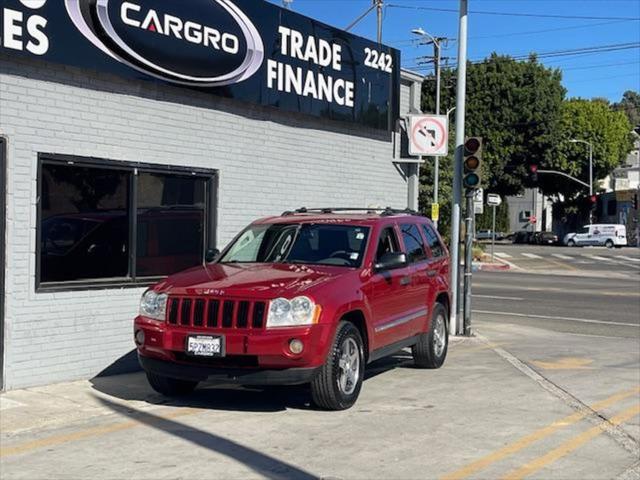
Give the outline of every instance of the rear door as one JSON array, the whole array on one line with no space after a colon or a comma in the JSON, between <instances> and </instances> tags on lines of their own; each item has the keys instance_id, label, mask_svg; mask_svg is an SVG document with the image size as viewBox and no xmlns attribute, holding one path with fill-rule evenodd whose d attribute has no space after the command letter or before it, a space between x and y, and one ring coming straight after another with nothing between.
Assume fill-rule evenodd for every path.
<instances>
[{"instance_id":1,"label":"rear door","mask_svg":"<svg viewBox=\"0 0 640 480\"><path fill-rule=\"evenodd\" d=\"M394 343L403 339L403 333L407 323L406 318L414 307L414 303L411 277L413 266L408 266L390 271L374 272L371 280L373 293L369 300L373 319L374 335L374 342L373 349L377 349ZM374 265L386 253L403 251L399 239L397 226L390 225L383 228L375 240L376 250Z\"/></svg>"}]
</instances>

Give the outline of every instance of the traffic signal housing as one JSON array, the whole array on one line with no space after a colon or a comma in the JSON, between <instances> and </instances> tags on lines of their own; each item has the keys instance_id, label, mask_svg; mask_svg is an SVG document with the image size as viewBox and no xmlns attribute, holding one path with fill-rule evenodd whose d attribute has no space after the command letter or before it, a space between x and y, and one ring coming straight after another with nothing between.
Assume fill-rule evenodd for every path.
<instances>
[{"instance_id":1,"label":"traffic signal housing","mask_svg":"<svg viewBox=\"0 0 640 480\"><path fill-rule=\"evenodd\" d=\"M632 209L634 210L638 210L640 194L637 193L632 196Z\"/></svg>"},{"instance_id":2,"label":"traffic signal housing","mask_svg":"<svg viewBox=\"0 0 640 480\"><path fill-rule=\"evenodd\" d=\"M478 137L469 137L464 144L464 161L463 159L464 169L463 186L468 190L475 190L480 188L482 180L481 176L482 154L482 138Z\"/></svg>"},{"instance_id":3,"label":"traffic signal housing","mask_svg":"<svg viewBox=\"0 0 640 480\"><path fill-rule=\"evenodd\" d=\"M538 165L532 164L529 168L530 172L529 173L529 179L532 185L536 185L538 182Z\"/></svg>"}]
</instances>

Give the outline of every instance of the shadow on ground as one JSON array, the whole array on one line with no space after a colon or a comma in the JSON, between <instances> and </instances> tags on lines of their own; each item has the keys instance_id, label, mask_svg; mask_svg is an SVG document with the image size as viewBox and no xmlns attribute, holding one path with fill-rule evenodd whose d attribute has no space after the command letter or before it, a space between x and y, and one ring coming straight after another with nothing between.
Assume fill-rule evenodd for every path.
<instances>
[{"instance_id":1,"label":"shadow on ground","mask_svg":"<svg viewBox=\"0 0 640 480\"><path fill-rule=\"evenodd\" d=\"M274 412L289 409L309 410L315 408L311 402L310 390L308 386L260 387L225 385L214 385L203 383L194 393L178 398L169 398L154 392L148 384L143 374L112 376L97 376L90 381L94 389L104 394L126 401L142 401L152 404L218 410L262 412ZM398 368L413 368L413 362L410 354L401 352L395 355L379 360L368 365L366 370L365 381Z\"/></svg>"}]
</instances>

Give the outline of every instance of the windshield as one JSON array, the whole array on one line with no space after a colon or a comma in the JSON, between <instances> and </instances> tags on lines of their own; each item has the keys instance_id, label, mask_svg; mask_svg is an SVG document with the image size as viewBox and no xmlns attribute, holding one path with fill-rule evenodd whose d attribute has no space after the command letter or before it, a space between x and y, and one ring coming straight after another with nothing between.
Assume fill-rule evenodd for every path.
<instances>
[{"instance_id":1,"label":"windshield","mask_svg":"<svg viewBox=\"0 0 640 480\"><path fill-rule=\"evenodd\" d=\"M251 225L229 246L219 263L286 263L344 266L356 268L360 266L363 258L369 233L369 227L321 224L273 224L269 225Z\"/></svg>"}]
</instances>

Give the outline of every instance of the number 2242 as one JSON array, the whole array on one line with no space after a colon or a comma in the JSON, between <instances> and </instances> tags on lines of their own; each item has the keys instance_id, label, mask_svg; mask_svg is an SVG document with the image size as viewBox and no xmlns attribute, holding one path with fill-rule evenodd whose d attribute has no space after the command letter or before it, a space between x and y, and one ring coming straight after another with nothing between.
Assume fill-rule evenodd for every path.
<instances>
[{"instance_id":1,"label":"number 2242","mask_svg":"<svg viewBox=\"0 0 640 480\"><path fill-rule=\"evenodd\" d=\"M392 73L393 69L393 57L389 54L383 53L373 50L369 48L365 48L365 53L366 57L364 62L366 66L379 70L386 71L384 72Z\"/></svg>"}]
</instances>

